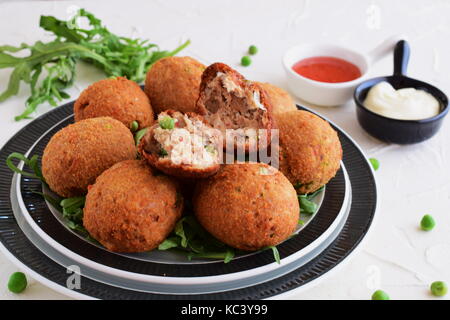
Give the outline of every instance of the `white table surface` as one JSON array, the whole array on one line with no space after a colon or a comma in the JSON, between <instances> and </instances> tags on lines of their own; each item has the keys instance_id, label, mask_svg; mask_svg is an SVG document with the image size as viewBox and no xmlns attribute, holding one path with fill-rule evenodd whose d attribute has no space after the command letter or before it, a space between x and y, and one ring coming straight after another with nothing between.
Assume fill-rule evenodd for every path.
<instances>
[{"instance_id":1,"label":"white table surface","mask_svg":"<svg viewBox=\"0 0 450 320\"><path fill-rule=\"evenodd\" d=\"M409 70L410 75L436 85L445 92L450 92L450 43L450 1L421 0L359 0L227 1L154 1L111 0L107 1L24 1L0 2L0 44L18 45L22 42L32 43L38 40L50 41L51 37L38 27L39 15L43 14L66 18L77 7L83 7L97 15L113 31L121 35L147 38L167 49L172 49L186 39L191 39L192 43L181 55L192 55L206 64L218 61L226 62L250 79L271 82L286 89L285 78L281 63L282 54L292 45L308 42L333 42L364 52L368 51L390 35L403 34L408 36L412 51ZM445 121L441 131L429 141L418 145L404 146L386 144L372 138L361 129L356 121L354 103L333 108L312 107L347 131L369 156L379 158L381 165L376 174L379 190L379 204L377 214L377 224L372 227L371 234L356 254L335 272L314 286L290 295L291 299L369 299L374 289L381 288L390 294L392 299L435 299L429 294L428 285L435 280L450 281L450 120ZM9 275L19 269L0 254L0 299L65 299L66 297L31 279L26 291L19 295L8 292L6 285ZM0 147L20 129L30 121L14 122L13 117L21 112L29 90L23 85L19 95L0 104ZM75 86L68 91L75 98L88 84L105 77L92 67L80 66ZM259 51L249 68L239 67L239 60L250 44L257 44ZM376 64L371 71L372 76L391 74L393 58L389 57ZM432 232L422 232L418 226L423 214L432 214L438 223ZM5 88L11 70L0 70L0 89ZM52 108L44 104L36 113L36 117Z\"/></svg>"}]
</instances>

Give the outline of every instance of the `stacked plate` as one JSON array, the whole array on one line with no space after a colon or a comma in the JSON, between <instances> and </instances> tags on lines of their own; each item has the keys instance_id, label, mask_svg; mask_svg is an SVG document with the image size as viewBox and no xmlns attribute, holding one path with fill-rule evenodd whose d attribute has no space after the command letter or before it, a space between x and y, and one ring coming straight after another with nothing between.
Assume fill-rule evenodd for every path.
<instances>
[{"instance_id":1,"label":"stacked plate","mask_svg":"<svg viewBox=\"0 0 450 320\"><path fill-rule=\"evenodd\" d=\"M372 170L362 152L348 136L336 127L342 144L344 155L340 170L321 193L314 199L320 208L316 214L310 217L302 217L306 223L298 229L295 235L278 246L282 263L275 263L271 250L236 256L229 264L214 260L187 260L186 256L170 252L155 251L141 254L119 254L110 252L86 240L68 228L62 215L35 192L43 190L40 182L11 172L5 164L6 157L13 152L20 152L30 156L36 154L41 155L47 143L53 134L73 121L72 109L73 105L69 103L50 112L35 120L13 137L0 152L0 173L3 182L0 186L0 249L14 262L35 278L54 289L76 298L123 299L168 299L185 298L208 299L256 299L267 298L300 287L309 282L316 280L339 264L355 249L369 229L376 209L376 186ZM65 284L71 275L70 270L79 270L81 274L80 288L70 289Z\"/></svg>"}]
</instances>

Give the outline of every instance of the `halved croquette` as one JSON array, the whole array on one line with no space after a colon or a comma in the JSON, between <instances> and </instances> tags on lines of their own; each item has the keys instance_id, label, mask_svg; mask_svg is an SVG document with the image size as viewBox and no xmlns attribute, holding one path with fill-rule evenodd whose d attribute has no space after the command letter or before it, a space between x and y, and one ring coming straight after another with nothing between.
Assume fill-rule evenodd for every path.
<instances>
[{"instance_id":1,"label":"halved croquette","mask_svg":"<svg viewBox=\"0 0 450 320\"><path fill-rule=\"evenodd\" d=\"M221 131L212 128L204 122L201 116L193 113L182 114L176 111L170 110L159 114L157 123L151 127L140 143L139 150L145 159L154 167L170 175L187 178L203 178L212 175L219 169L222 152L222 146Z\"/></svg>"},{"instance_id":2,"label":"halved croquette","mask_svg":"<svg viewBox=\"0 0 450 320\"><path fill-rule=\"evenodd\" d=\"M203 115L206 121L213 127L222 131L223 136L230 140L234 138L237 142L232 144L237 148L252 152L256 151L263 141L266 148L270 143L271 131L275 126L272 116L272 107L266 93L259 85L246 80L242 75L228 66L222 63L214 63L205 70L202 76L202 81L200 87L200 95L197 104L199 113ZM265 141L261 140L261 129L266 130L264 137ZM224 139L224 147L227 147L226 142Z\"/></svg>"}]
</instances>

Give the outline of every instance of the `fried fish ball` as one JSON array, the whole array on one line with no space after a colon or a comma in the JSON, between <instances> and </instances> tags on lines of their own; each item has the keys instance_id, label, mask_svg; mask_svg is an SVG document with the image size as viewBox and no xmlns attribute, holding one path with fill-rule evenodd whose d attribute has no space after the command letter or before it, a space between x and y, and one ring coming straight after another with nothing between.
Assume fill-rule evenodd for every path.
<instances>
[{"instance_id":1,"label":"fried fish ball","mask_svg":"<svg viewBox=\"0 0 450 320\"><path fill-rule=\"evenodd\" d=\"M42 159L42 169L43 175L51 190L63 197L71 197L83 195L87 192L87 188L102 172L118 162L136 158L136 149L133 137L129 129L117 120L107 117L100 117L80 121L69 125L56 133L49 141L44 151Z\"/></svg>"},{"instance_id":2,"label":"fried fish ball","mask_svg":"<svg viewBox=\"0 0 450 320\"><path fill-rule=\"evenodd\" d=\"M272 107L272 112L276 118L279 113L283 113L285 112L298 110L297 109L296 105L293 99L289 94L289 93L282 89L276 86L269 83L256 82L261 88L265 90L271 101Z\"/></svg>"},{"instance_id":3,"label":"fried fish ball","mask_svg":"<svg viewBox=\"0 0 450 320\"><path fill-rule=\"evenodd\" d=\"M340 162L342 159L342 148L336 131L332 128L328 122L309 112L297 110L284 113L278 115L277 120L279 128L280 150L280 170L296 188L297 192L301 194L313 192L326 184L329 180L335 176L340 167Z\"/></svg>"},{"instance_id":4,"label":"fried fish ball","mask_svg":"<svg viewBox=\"0 0 450 320\"><path fill-rule=\"evenodd\" d=\"M134 120L139 124L138 129L148 127L153 123L154 117L153 111L148 98L136 82L127 79L122 77L104 79L94 83L84 90L74 104L74 109L75 121L79 121L84 119L109 116L122 122L126 127L130 128Z\"/></svg>"},{"instance_id":5,"label":"fried fish ball","mask_svg":"<svg viewBox=\"0 0 450 320\"><path fill-rule=\"evenodd\" d=\"M128 160L116 164L101 174L93 185L89 188L84 209L83 224L90 235L109 250L116 252L140 252L149 251L155 248L166 239L180 217L183 207L183 200L178 190L177 184L168 177L157 173L142 160Z\"/></svg>"},{"instance_id":6,"label":"fried fish ball","mask_svg":"<svg viewBox=\"0 0 450 320\"><path fill-rule=\"evenodd\" d=\"M274 168L262 163L236 163L222 166L221 170L214 176L198 182L193 202L195 215L203 227L215 237L221 241L235 248L248 251L253 251L269 246L274 246L287 239L295 230L298 224L300 211L296 193L292 185L283 174Z\"/></svg>"},{"instance_id":7,"label":"fried fish ball","mask_svg":"<svg viewBox=\"0 0 450 320\"><path fill-rule=\"evenodd\" d=\"M190 57L166 57L155 62L148 71L145 82L145 92L149 98L156 114L169 109L185 113L197 111L196 102L199 95L199 88L202 74L205 68L203 64L196 60Z\"/></svg>"}]
</instances>

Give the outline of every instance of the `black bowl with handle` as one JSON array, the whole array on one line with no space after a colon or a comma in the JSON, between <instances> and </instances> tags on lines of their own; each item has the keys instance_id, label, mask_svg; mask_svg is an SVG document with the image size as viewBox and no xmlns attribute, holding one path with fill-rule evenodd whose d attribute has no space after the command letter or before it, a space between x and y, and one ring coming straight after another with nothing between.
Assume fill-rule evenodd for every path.
<instances>
[{"instance_id":1,"label":"black bowl with handle","mask_svg":"<svg viewBox=\"0 0 450 320\"><path fill-rule=\"evenodd\" d=\"M401 40L396 45L394 52L394 74L391 76L379 77L367 80L362 83L355 89L354 98L357 108L357 118L361 126L371 135L383 141L400 144L411 144L421 142L430 138L437 133L442 124L442 122L447 113L449 108L447 96L439 89L425 82L410 78L406 76L406 72L410 54L410 49L408 44L405 40ZM437 99L440 105L440 113L433 117L419 120L401 120L386 117L368 110L364 105L364 101L370 89L375 85L383 81L390 83L396 90L404 88L413 88L423 90L429 93Z\"/></svg>"}]
</instances>

